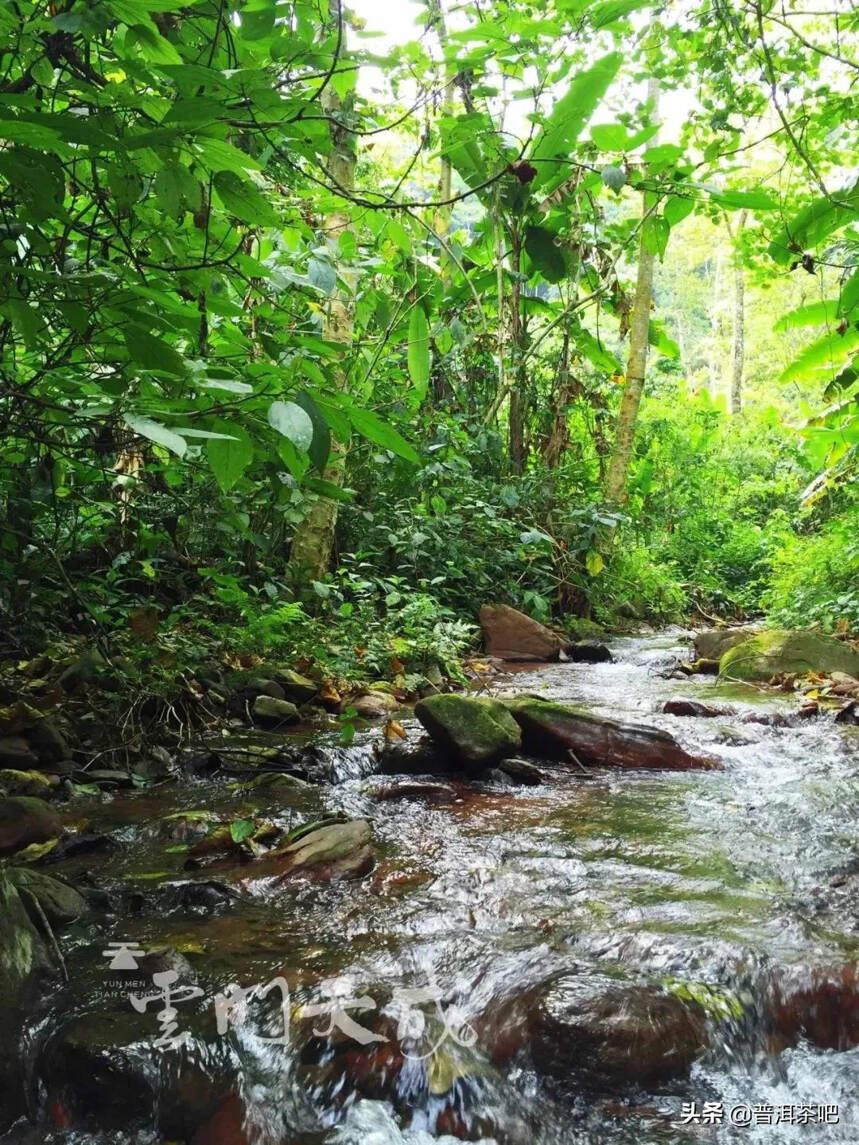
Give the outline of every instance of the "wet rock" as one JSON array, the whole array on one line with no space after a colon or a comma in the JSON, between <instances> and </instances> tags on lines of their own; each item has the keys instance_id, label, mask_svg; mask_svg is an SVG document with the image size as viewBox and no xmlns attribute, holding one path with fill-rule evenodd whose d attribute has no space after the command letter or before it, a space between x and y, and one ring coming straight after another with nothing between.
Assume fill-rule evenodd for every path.
<instances>
[{"instance_id":1,"label":"wet rock","mask_svg":"<svg viewBox=\"0 0 859 1145\"><path fill-rule=\"evenodd\" d=\"M520 747L521 733L516 721L505 706L498 701L486 698L473 698L451 694L431 696L419 701L415 708L415 715L436 743L451 754L467 769L473 770L492 765L502 759L515 753Z\"/></svg>"},{"instance_id":2,"label":"wet rock","mask_svg":"<svg viewBox=\"0 0 859 1145\"><path fill-rule=\"evenodd\" d=\"M537 999L532 1024L532 1056L538 1071L563 1083L575 1078L590 1079L595 1085L650 1084L686 1075L706 1044L706 1015L700 1006L649 986L620 984L610 978L569 975L552 981Z\"/></svg>"},{"instance_id":3,"label":"wet rock","mask_svg":"<svg viewBox=\"0 0 859 1145\"><path fill-rule=\"evenodd\" d=\"M243 1102L237 1094L232 1094L224 1098L214 1115L197 1129L191 1141L191 1145L252 1145L258 1136L251 1127L246 1124L246 1110Z\"/></svg>"},{"instance_id":4,"label":"wet rock","mask_svg":"<svg viewBox=\"0 0 859 1145\"><path fill-rule=\"evenodd\" d=\"M260 677L254 677L249 680L243 690L244 694L252 700L259 696L267 696L279 700L284 700L287 698L284 689L278 681Z\"/></svg>"},{"instance_id":5,"label":"wet rock","mask_svg":"<svg viewBox=\"0 0 859 1145\"><path fill-rule=\"evenodd\" d=\"M755 635L759 630L749 626L710 629L697 633L694 640L695 655L697 659L718 661L728 650L747 639Z\"/></svg>"},{"instance_id":6,"label":"wet rock","mask_svg":"<svg viewBox=\"0 0 859 1145\"><path fill-rule=\"evenodd\" d=\"M21 736L0 737L0 767L25 771L37 767L39 761L37 756L31 749L27 740Z\"/></svg>"},{"instance_id":7,"label":"wet rock","mask_svg":"<svg viewBox=\"0 0 859 1145\"><path fill-rule=\"evenodd\" d=\"M199 917L210 917L223 912L234 905L239 896L235 890L227 885L213 880L199 880L162 884L155 893L155 898L158 912L162 917L177 914L182 916Z\"/></svg>"},{"instance_id":8,"label":"wet rock","mask_svg":"<svg viewBox=\"0 0 859 1145\"><path fill-rule=\"evenodd\" d=\"M859 1045L859 969L855 962L842 967L796 971L790 976L771 985L764 1004L770 1031L770 1049L777 1052L804 1039L821 1049L843 1051Z\"/></svg>"},{"instance_id":9,"label":"wet rock","mask_svg":"<svg viewBox=\"0 0 859 1145\"><path fill-rule=\"evenodd\" d=\"M39 771L22 771L11 769L2 769L0 773L0 791L8 795L42 796L47 797L50 793L52 787L58 785L57 777L50 777Z\"/></svg>"},{"instance_id":10,"label":"wet rock","mask_svg":"<svg viewBox=\"0 0 859 1145\"><path fill-rule=\"evenodd\" d=\"M566 650L570 642L567 638L507 605L484 605L480 611L480 623L484 633L487 654L509 661L550 661L559 659L560 654Z\"/></svg>"},{"instance_id":11,"label":"wet rock","mask_svg":"<svg viewBox=\"0 0 859 1145\"><path fill-rule=\"evenodd\" d=\"M859 679L842 672L836 671L831 673L830 684L829 690L832 695L859 698Z\"/></svg>"},{"instance_id":12,"label":"wet rock","mask_svg":"<svg viewBox=\"0 0 859 1145\"><path fill-rule=\"evenodd\" d=\"M341 705L341 712L353 708L359 717L370 719L381 719L403 706L394 696L382 691L368 691L343 701Z\"/></svg>"},{"instance_id":13,"label":"wet rock","mask_svg":"<svg viewBox=\"0 0 859 1145\"><path fill-rule=\"evenodd\" d=\"M37 755L42 764L54 763L68 758L70 753L67 741L54 722L47 718L42 717L33 721L26 731L26 737L31 747Z\"/></svg>"},{"instance_id":14,"label":"wet rock","mask_svg":"<svg viewBox=\"0 0 859 1145\"><path fill-rule=\"evenodd\" d=\"M728 709L702 703L694 700L677 698L666 701L662 709L664 714L687 717L711 718L728 715Z\"/></svg>"},{"instance_id":15,"label":"wet rock","mask_svg":"<svg viewBox=\"0 0 859 1145\"><path fill-rule=\"evenodd\" d=\"M509 702L509 710L522 729L522 744L526 751L588 765L600 765L617 767L680 770L717 768L718 764L710 759L689 755L669 733L648 726L623 723L598 716L584 710L526 696Z\"/></svg>"},{"instance_id":16,"label":"wet rock","mask_svg":"<svg viewBox=\"0 0 859 1145\"><path fill-rule=\"evenodd\" d=\"M829 674L836 671L855 676L859 673L859 653L853 652L849 645L832 637L811 631L769 630L761 632L729 649L720 659L720 674L726 678L765 681L782 674L816 672Z\"/></svg>"},{"instance_id":17,"label":"wet rock","mask_svg":"<svg viewBox=\"0 0 859 1145\"><path fill-rule=\"evenodd\" d=\"M837 713L835 717L835 723L844 725L855 726L859 725L859 701L855 700L846 703Z\"/></svg>"},{"instance_id":18,"label":"wet rock","mask_svg":"<svg viewBox=\"0 0 859 1145\"><path fill-rule=\"evenodd\" d=\"M283 690L286 699L298 705L310 702L317 696L319 689L317 684L304 675L290 669L286 669L278 672L276 676L277 682Z\"/></svg>"},{"instance_id":19,"label":"wet rock","mask_svg":"<svg viewBox=\"0 0 859 1145\"><path fill-rule=\"evenodd\" d=\"M23 1060L19 1046L20 1034L30 1006L34 1003L40 980L52 970L52 963L43 939L34 924L8 871L0 868L0 1030L0 1128L20 1110L23 1094Z\"/></svg>"},{"instance_id":20,"label":"wet rock","mask_svg":"<svg viewBox=\"0 0 859 1145\"><path fill-rule=\"evenodd\" d=\"M44 801L35 797L20 796L0 800L0 854L8 854L22 849L34 843L42 843L59 836L62 831L62 824L55 811Z\"/></svg>"},{"instance_id":21,"label":"wet rock","mask_svg":"<svg viewBox=\"0 0 859 1145\"><path fill-rule=\"evenodd\" d=\"M593 663L611 662L613 658L609 648L603 643L594 640L576 641L565 649L568 659L574 662Z\"/></svg>"},{"instance_id":22,"label":"wet rock","mask_svg":"<svg viewBox=\"0 0 859 1145\"><path fill-rule=\"evenodd\" d=\"M449 784L426 781L403 781L384 786L373 792L373 798L379 802L385 802L412 799L428 802L448 802L454 795L454 790Z\"/></svg>"},{"instance_id":23,"label":"wet rock","mask_svg":"<svg viewBox=\"0 0 859 1145\"><path fill-rule=\"evenodd\" d=\"M295 704L289 701L264 695L258 695L254 702L252 710L254 721L263 725L273 727L297 722L301 717Z\"/></svg>"},{"instance_id":24,"label":"wet rock","mask_svg":"<svg viewBox=\"0 0 859 1145\"><path fill-rule=\"evenodd\" d=\"M92 768L84 771L80 771L77 776L78 780L83 783L92 783L101 787L129 789L135 786L133 773L119 769L99 768Z\"/></svg>"},{"instance_id":25,"label":"wet rock","mask_svg":"<svg viewBox=\"0 0 859 1145\"><path fill-rule=\"evenodd\" d=\"M274 864L282 879L301 876L323 881L337 881L363 877L372 869L374 858L370 825L366 820L354 820L332 823L312 829L293 842L279 848L258 865L264 874Z\"/></svg>"},{"instance_id":26,"label":"wet rock","mask_svg":"<svg viewBox=\"0 0 859 1145\"><path fill-rule=\"evenodd\" d=\"M537 786L549 778L548 773L535 764L525 760L513 757L503 760L497 765L497 769L516 783L529 786Z\"/></svg>"},{"instance_id":27,"label":"wet rock","mask_svg":"<svg viewBox=\"0 0 859 1145\"><path fill-rule=\"evenodd\" d=\"M28 867L10 869L10 879L18 891L35 925L40 926L40 910L45 916L53 928L59 928L87 915L89 911L87 900L77 889L64 881ZM33 900L38 901L38 909L33 906Z\"/></svg>"},{"instance_id":28,"label":"wet rock","mask_svg":"<svg viewBox=\"0 0 859 1145\"><path fill-rule=\"evenodd\" d=\"M376 747L379 773L387 775L421 775L451 772L457 769L458 765L456 759L427 736L415 738L387 740Z\"/></svg>"},{"instance_id":29,"label":"wet rock","mask_svg":"<svg viewBox=\"0 0 859 1145\"><path fill-rule=\"evenodd\" d=\"M683 662L678 666L678 670L682 675L686 677L699 674L714 675L718 674L719 668L719 660L715 659L700 658L692 662Z\"/></svg>"}]
</instances>

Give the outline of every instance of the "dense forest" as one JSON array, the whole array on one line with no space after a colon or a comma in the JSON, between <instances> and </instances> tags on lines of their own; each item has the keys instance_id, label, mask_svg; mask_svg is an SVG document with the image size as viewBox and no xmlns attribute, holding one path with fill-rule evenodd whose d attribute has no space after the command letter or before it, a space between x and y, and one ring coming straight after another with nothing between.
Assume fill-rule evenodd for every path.
<instances>
[{"instance_id":1,"label":"dense forest","mask_svg":"<svg viewBox=\"0 0 859 1145\"><path fill-rule=\"evenodd\" d=\"M398 859L404 819L379 821L335 786L375 775L368 751L397 755L381 771L425 776L375 799L442 800L430 740L466 771L456 798L483 825L556 826L571 847L575 818L533 758L562 754L567 767L688 770L727 823L746 789L712 796L749 729L683 732L682 717L740 717L727 703L763 701L764 715L742 709L774 767L791 758L773 737L788 727L810 761L859 724L859 183L856 165L859 11L851 0L415 0L392 11L378 0L188 0L8 0L0 9L0 914L0 1019L27 982L34 991L17 1019L31 1048L63 1007L32 973L85 982L110 935L160 950L156 978L215 948L221 977L244 961L269 975L259 895L239 912L236 935L189 933L189 918L220 916L235 887L178 881L176 868L257 861L269 876L325 863L324 884L368 878L384 904L424 877ZM149 1140L205 1143L420 1142L426 1132L505 1142L566 1142L566 1112L529 1121L448 1060L428 1071L429 1112L407 1119L386 1088L360 1087L379 1062L338 1069L321 1053L313 1116L226 1082L198 1111L183 1081L182 1115L164 1078ZM0 1138L6 1113L60 1135L132 1132L122 1107L154 1107L144 1076L65 1024L23 1066L16 1035L0 1054ZM752 963L733 960L722 975L654 954L664 997L688 1007L666 1036L688 1068L705 1023L740 1020ZM656 819L682 781L649 779L636 788L575 787L601 831L656 855ZM768 1037L839 1050L859 1044L859 1028L824 1037L796 1009L819 979L812 968L802 990L755 981ZM731 859L687 855L675 869L721 879L719 907L773 891L788 859L773 856L773 879L742 874L740 834ZM342 900L300 898L327 968L344 972L343 949L322 924L358 934ZM856 864L840 818L856 802L846 775L829 824L799 863ZM555 811L491 803L476 772L498 764L485 782L549 792ZM534 904L529 950L542 949L572 907ZM687 1141L681 1135L625 1137L604 1111L582 1142ZM586 925L622 926L621 882L592 908ZM546 1025L529 1033L539 1073L560 1077ZM502 1042L492 1006L504 992L499 970L474 1035ZM394 1101L398 1123L352 1110L352 1083L362 1097ZM441 892L399 935L432 932L441 912ZM794 826L820 793L783 784ZM554 699L604 705L569 729ZM512 681L547 698L546 712L507 696ZM522 684L506 661L553 661ZM715 934L700 900L688 942ZM543 869L533 894L552 896L561 868ZM741 939L763 965L772 952L758 933ZM652 710L682 722L629 729ZM368 821L394 852L372 855ZM521 973L508 940L505 988ZM91 872L103 863L116 866L109 887ZM344 1137L322 1135L351 1109ZM61 861L63 883L42 872Z\"/></svg>"}]
</instances>

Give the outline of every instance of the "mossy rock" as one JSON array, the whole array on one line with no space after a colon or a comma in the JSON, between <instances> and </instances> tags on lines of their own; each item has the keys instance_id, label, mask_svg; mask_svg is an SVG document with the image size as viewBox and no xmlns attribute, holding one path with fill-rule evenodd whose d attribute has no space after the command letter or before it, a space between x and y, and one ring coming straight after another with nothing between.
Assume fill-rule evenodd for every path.
<instances>
[{"instance_id":1,"label":"mossy rock","mask_svg":"<svg viewBox=\"0 0 859 1145\"><path fill-rule=\"evenodd\" d=\"M469 769L488 767L516 753L521 747L521 730L505 706L496 700L449 694L439 694L422 699L415 707L415 714L435 742L455 756L462 765Z\"/></svg>"},{"instance_id":2,"label":"mossy rock","mask_svg":"<svg viewBox=\"0 0 859 1145\"><path fill-rule=\"evenodd\" d=\"M41 772L34 770L1 769L0 774L0 790L9 795L39 796L46 797L50 794L50 789L52 785L50 777Z\"/></svg>"},{"instance_id":3,"label":"mossy rock","mask_svg":"<svg viewBox=\"0 0 859 1145\"><path fill-rule=\"evenodd\" d=\"M859 675L859 655L844 642L817 632L798 630L765 630L729 649L721 658L719 671L721 676L730 679L765 681L782 674L815 672L827 674L837 671L853 676Z\"/></svg>"}]
</instances>

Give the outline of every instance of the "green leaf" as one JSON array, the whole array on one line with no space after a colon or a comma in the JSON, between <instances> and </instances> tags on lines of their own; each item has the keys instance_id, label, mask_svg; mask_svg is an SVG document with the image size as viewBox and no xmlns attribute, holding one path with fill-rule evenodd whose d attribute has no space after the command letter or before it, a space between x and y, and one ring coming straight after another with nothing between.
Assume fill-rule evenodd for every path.
<instances>
[{"instance_id":1,"label":"green leaf","mask_svg":"<svg viewBox=\"0 0 859 1145\"><path fill-rule=\"evenodd\" d=\"M303 482L304 488L321 496L344 503L353 503L355 494L353 490L345 489L329 481L313 477L306 477Z\"/></svg>"},{"instance_id":2,"label":"green leaf","mask_svg":"<svg viewBox=\"0 0 859 1145\"><path fill-rule=\"evenodd\" d=\"M605 567L605 563L601 554L595 550L589 550L586 555L585 560L585 564L588 574L593 577L597 576Z\"/></svg>"},{"instance_id":3,"label":"green leaf","mask_svg":"<svg viewBox=\"0 0 859 1145\"><path fill-rule=\"evenodd\" d=\"M246 819L236 819L230 823L230 837L235 844L240 844L253 835L256 830L256 826L254 822Z\"/></svg>"},{"instance_id":4,"label":"green leaf","mask_svg":"<svg viewBox=\"0 0 859 1145\"><path fill-rule=\"evenodd\" d=\"M569 171L565 161L569 159L572 148L582 129L603 98L621 65L623 58L620 53L610 53L574 78L568 90L555 104L533 146L530 160L537 168L538 173L533 182L534 187L544 188L547 194L549 187L555 188L568 177Z\"/></svg>"},{"instance_id":5,"label":"green leaf","mask_svg":"<svg viewBox=\"0 0 859 1145\"><path fill-rule=\"evenodd\" d=\"M691 198L684 198L677 196L673 196L666 200L663 210L664 217L670 227L674 227L689 215L695 208L695 200Z\"/></svg>"},{"instance_id":6,"label":"green leaf","mask_svg":"<svg viewBox=\"0 0 859 1145\"><path fill-rule=\"evenodd\" d=\"M247 177L243 177L234 171L219 171L214 177L214 188L225 209L241 221L252 225L277 226L280 221L279 216L266 197Z\"/></svg>"},{"instance_id":7,"label":"green leaf","mask_svg":"<svg viewBox=\"0 0 859 1145\"><path fill-rule=\"evenodd\" d=\"M725 208L732 209L779 210L779 202L765 192L759 190L745 191L717 191L709 189L710 198Z\"/></svg>"},{"instance_id":8,"label":"green leaf","mask_svg":"<svg viewBox=\"0 0 859 1145\"><path fill-rule=\"evenodd\" d=\"M644 223L642 234L642 240L646 250L662 259L665 253L670 233L670 226L665 218L651 214Z\"/></svg>"},{"instance_id":9,"label":"green leaf","mask_svg":"<svg viewBox=\"0 0 859 1145\"><path fill-rule=\"evenodd\" d=\"M605 27L632 12L644 7L652 6L654 0L605 0L594 5L587 12L594 30Z\"/></svg>"},{"instance_id":10,"label":"green leaf","mask_svg":"<svg viewBox=\"0 0 859 1145\"><path fill-rule=\"evenodd\" d=\"M648 341L651 346L664 356L670 359L679 359L680 351L678 344L668 336L661 324L658 320L650 320L648 331Z\"/></svg>"},{"instance_id":11,"label":"green leaf","mask_svg":"<svg viewBox=\"0 0 859 1145\"><path fill-rule=\"evenodd\" d=\"M295 403L301 407L311 419L313 430L312 440L307 451L311 462L318 472L324 473L331 450L331 431L327 421L319 406L309 394L303 392L295 396ZM304 362L305 367L310 363Z\"/></svg>"},{"instance_id":12,"label":"green leaf","mask_svg":"<svg viewBox=\"0 0 859 1145\"><path fill-rule=\"evenodd\" d=\"M848 316L859 303L859 270L855 270L851 277L845 282L841 290L838 309L838 316L843 317Z\"/></svg>"},{"instance_id":13,"label":"green leaf","mask_svg":"<svg viewBox=\"0 0 859 1145\"><path fill-rule=\"evenodd\" d=\"M299 450L307 454L313 439L313 423L311 417L302 406L293 401L275 401L270 405L267 416L269 424L292 443Z\"/></svg>"},{"instance_id":14,"label":"green leaf","mask_svg":"<svg viewBox=\"0 0 859 1145\"><path fill-rule=\"evenodd\" d=\"M835 332L827 334L810 345L782 372L779 380L783 383L798 380L807 380L815 378L823 371L833 373L841 367L859 346L859 329L852 327L843 334Z\"/></svg>"},{"instance_id":15,"label":"green leaf","mask_svg":"<svg viewBox=\"0 0 859 1145\"><path fill-rule=\"evenodd\" d=\"M781 316L774 326L776 332L808 326L820 325L832 323L837 318L839 307L839 300L822 300L793 310Z\"/></svg>"},{"instance_id":16,"label":"green leaf","mask_svg":"<svg viewBox=\"0 0 859 1145\"><path fill-rule=\"evenodd\" d=\"M187 444L184 438L162 424L142 415L126 414L125 421L134 432L173 452L180 457L184 457L187 450Z\"/></svg>"},{"instance_id":17,"label":"green leaf","mask_svg":"<svg viewBox=\"0 0 859 1145\"><path fill-rule=\"evenodd\" d=\"M525 239L525 250L537 270L551 283L555 283L564 278L567 270L566 263L563 252L555 243L555 235L547 228L535 225L531 225L526 228Z\"/></svg>"},{"instance_id":18,"label":"green leaf","mask_svg":"<svg viewBox=\"0 0 859 1145\"><path fill-rule=\"evenodd\" d=\"M409 322L407 358L409 375L421 401L426 394L430 376L430 363L429 332L426 316L420 303L413 305Z\"/></svg>"},{"instance_id":19,"label":"green leaf","mask_svg":"<svg viewBox=\"0 0 859 1145\"><path fill-rule=\"evenodd\" d=\"M145 370L177 376L186 374L187 366L185 359L169 345L142 328L129 325L124 332L124 339L132 364Z\"/></svg>"},{"instance_id":20,"label":"green leaf","mask_svg":"<svg viewBox=\"0 0 859 1145\"><path fill-rule=\"evenodd\" d=\"M859 218L859 180L849 188L830 197L816 199L796 215L782 230L770 244L769 251L772 258L781 265L786 265L795 260L796 254L816 248L822 241L835 231Z\"/></svg>"},{"instance_id":21,"label":"green leaf","mask_svg":"<svg viewBox=\"0 0 859 1145\"><path fill-rule=\"evenodd\" d=\"M345 411L352 425L363 437L409 461L415 463L419 462L419 456L411 445L392 427L384 422L374 412L349 405Z\"/></svg>"},{"instance_id":22,"label":"green leaf","mask_svg":"<svg viewBox=\"0 0 859 1145\"><path fill-rule=\"evenodd\" d=\"M233 423L219 422L218 425L231 434L230 439L214 439L207 442L206 450L209 463L220 488L226 493L235 485L253 459L254 455L254 448L250 437L242 427Z\"/></svg>"}]
</instances>

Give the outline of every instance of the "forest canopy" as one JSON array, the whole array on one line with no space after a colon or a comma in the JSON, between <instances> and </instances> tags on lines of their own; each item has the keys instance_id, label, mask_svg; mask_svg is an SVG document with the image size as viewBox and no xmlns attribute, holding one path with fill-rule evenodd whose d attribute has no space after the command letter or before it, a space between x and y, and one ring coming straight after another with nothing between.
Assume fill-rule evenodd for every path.
<instances>
[{"instance_id":1,"label":"forest canopy","mask_svg":"<svg viewBox=\"0 0 859 1145\"><path fill-rule=\"evenodd\" d=\"M470 643L479 606L498 600L570 627L757 615L843 631L859 626L859 453L859 193L854 84L859 63L859 14L846 2L793 9L779 1L646 4L638 0L416 4L414 29L378 40L387 18L381 5L250 0L247 4L127 0L48 5L19 0L3 5L0 148L0 422L0 594L6 653L20 656L65 631L120 644L143 665L283 646L316 658L333 676L447 670Z\"/></svg>"}]
</instances>

